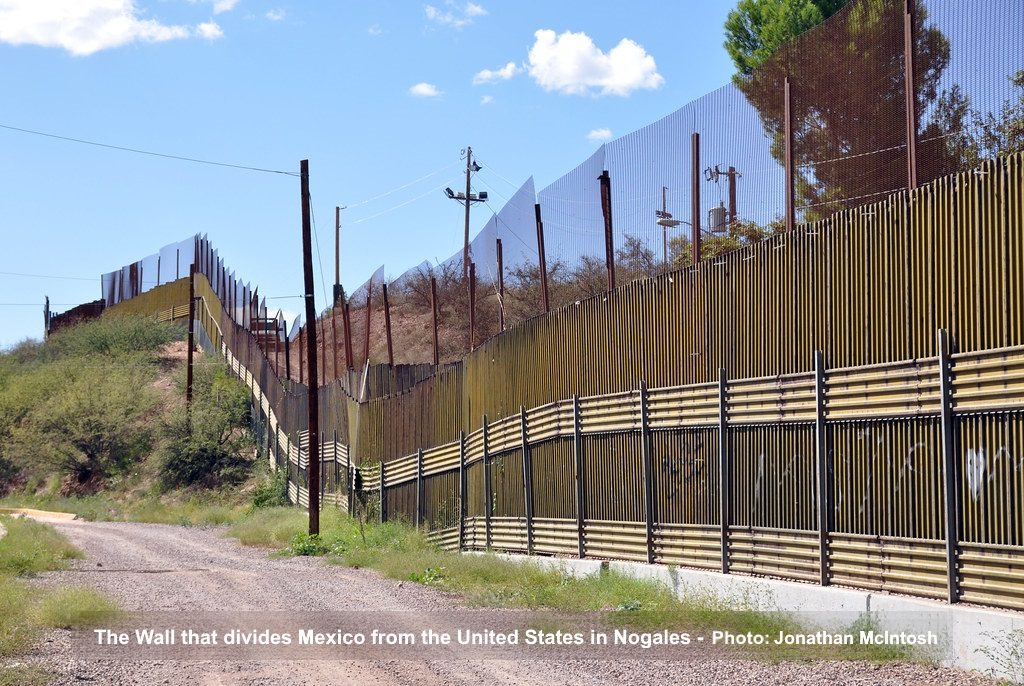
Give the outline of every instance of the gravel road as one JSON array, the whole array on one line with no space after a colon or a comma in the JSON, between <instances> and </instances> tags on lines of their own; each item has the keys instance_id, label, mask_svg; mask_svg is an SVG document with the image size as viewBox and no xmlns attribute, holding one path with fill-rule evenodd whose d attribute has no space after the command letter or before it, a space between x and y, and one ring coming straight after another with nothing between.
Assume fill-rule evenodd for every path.
<instances>
[{"instance_id":1,"label":"gravel road","mask_svg":"<svg viewBox=\"0 0 1024 686\"><path fill-rule=\"evenodd\" d=\"M990 679L956 670L904 664L878 665L851 662L771 663L694 654L684 663L648 659L515 661L506 659L380 660L236 660L232 661L88 659L74 657L70 632L54 631L38 649L20 660L43 665L56 675L53 684L210 686L217 685L247 686L348 684L371 685L437 684L595 684L678 684L851 685L907 684L915 686L991 685ZM332 611L393 610L409 617L453 612L460 606L456 597L431 588L388 580L371 571L329 566L319 559L271 557L267 551L243 547L220 531L153 524L54 522L87 555L69 570L45 574L38 582L43 585L88 584L116 599L124 610L183 612ZM483 624L491 610L478 610Z\"/></svg>"}]
</instances>

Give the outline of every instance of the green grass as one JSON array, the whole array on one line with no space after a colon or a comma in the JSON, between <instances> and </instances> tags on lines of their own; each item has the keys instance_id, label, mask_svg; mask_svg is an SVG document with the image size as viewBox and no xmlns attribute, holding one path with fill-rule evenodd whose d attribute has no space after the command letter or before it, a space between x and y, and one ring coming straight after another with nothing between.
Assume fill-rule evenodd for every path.
<instances>
[{"instance_id":1,"label":"green grass","mask_svg":"<svg viewBox=\"0 0 1024 686\"><path fill-rule=\"evenodd\" d=\"M279 549L283 555L325 555L328 563L376 570L389 578L423 584L461 595L467 606L540 609L569 613L599 612L610 625L645 630L711 631L715 629L774 636L781 632L803 632L802 628L787 614L755 611L741 601L729 602L710 594L696 594L681 600L665 585L608 571L577 578L527 562L510 561L492 554L464 555L442 550L428 542L422 533L401 522L368 523L361 532L358 522L331 508L321 513L321 533L317 538L306 535L307 515L294 507L258 510L229 529L229 534L245 544ZM853 659L883 662L915 658L906 649L889 646L845 646L838 650L834 647L770 645L747 651L769 660ZM849 629L854 633L868 627L857 625Z\"/></svg>"},{"instance_id":2,"label":"green grass","mask_svg":"<svg viewBox=\"0 0 1024 686\"><path fill-rule=\"evenodd\" d=\"M0 686L45 686L51 679L49 674L44 670L37 667L26 665L19 665L17 666L0 666Z\"/></svg>"},{"instance_id":3,"label":"green grass","mask_svg":"<svg viewBox=\"0 0 1024 686\"><path fill-rule=\"evenodd\" d=\"M36 641L44 628L85 628L118 616L117 608L111 602L92 590L82 587L47 589L29 585L20 579L43 572L64 569L68 559L81 558L82 554L64 536L48 525L28 519L3 517L2 522L8 533L0 542L0 658L14 656L24 651ZM45 674L33 668L3 668L0 672L0 684L28 684L45 682Z\"/></svg>"},{"instance_id":4,"label":"green grass","mask_svg":"<svg viewBox=\"0 0 1024 686\"><path fill-rule=\"evenodd\" d=\"M65 537L48 525L28 519L5 517L0 518L8 533L0 542L0 575L19 576L30 576L39 572L64 568L66 560L82 557L82 553L69 543Z\"/></svg>"},{"instance_id":5,"label":"green grass","mask_svg":"<svg viewBox=\"0 0 1024 686\"><path fill-rule=\"evenodd\" d=\"M147 494L140 497L129 497L123 494L119 499L111 495L100 494L80 497L12 496L0 499L0 507L20 507L75 514L88 521L126 521L180 525L185 526L223 526L239 521L247 515L251 507L234 493L207 492L199 494L188 491L180 491L161 495Z\"/></svg>"},{"instance_id":6,"label":"green grass","mask_svg":"<svg viewBox=\"0 0 1024 686\"><path fill-rule=\"evenodd\" d=\"M104 596L90 588L81 586L74 586L60 588L47 593L37 607L39 622L46 627L68 629L101 626L120 616L120 612L116 605Z\"/></svg>"}]
</instances>

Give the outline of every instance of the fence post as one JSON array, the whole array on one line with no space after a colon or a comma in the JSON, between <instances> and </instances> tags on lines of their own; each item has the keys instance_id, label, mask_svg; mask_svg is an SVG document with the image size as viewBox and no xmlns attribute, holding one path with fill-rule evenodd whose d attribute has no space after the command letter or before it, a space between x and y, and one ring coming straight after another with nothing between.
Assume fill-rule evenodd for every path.
<instances>
[{"instance_id":1,"label":"fence post","mask_svg":"<svg viewBox=\"0 0 1024 686\"><path fill-rule=\"evenodd\" d=\"M546 265L546 260L543 225L541 211L541 204L535 203L535 216L537 236L537 243L539 259L539 268L541 280L543 311L546 315L550 311L548 281L548 275Z\"/></svg>"},{"instance_id":2,"label":"fence post","mask_svg":"<svg viewBox=\"0 0 1024 686\"><path fill-rule=\"evenodd\" d=\"M729 528L731 505L731 472L729 442L729 434L727 418L727 377L725 368L720 368L718 381L719 401L719 489L720 511L721 561L721 571L725 574L729 573Z\"/></svg>"},{"instance_id":3,"label":"fence post","mask_svg":"<svg viewBox=\"0 0 1024 686\"><path fill-rule=\"evenodd\" d=\"M417 452L416 479L416 500L415 525L418 531L423 522L424 479L423 476L423 451L421 447Z\"/></svg>"},{"instance_id":4,"label":"fence post","mask_svg":"<svg viewBox=\"0 0 1024 686\"><path fill-rule=\"evenodd\" d=\"M794 173L793 144L792 102L790 82L788 75L784 82L784 165L785 191L785 224L787 232L791 232L795 225Z\"/></svg>"},{"instance_id":5,"label":"fence post","mask_svg":"<svg viewBox=\"0 0 1024 686\"><path fill-rule=\"evenodd\" d=\"M476 275L475 262L471 262L469 266L469 320L470 326L468 351L471 352L475 349L476 339Z\"/></svg>"},{"instance_id":6,"label":"fence post","mask_svg":"<svg viewBox=\"0 0 1024 686\"><path fill-rule=\"evenodd\" d=\"M467 488L466 469L466 446L465 431L460 431L459 440L459 513L458 536L458 548L460 552L464 549L465 537L465 523L467 507L466 504Z\"/></svg>"},{"instance_id":7,"label":"fence post","mask_svg":"<svg viewBox=\"0 0 1024 686\"><path fill-rule=\"evenodd\" d=\"M385 463L382 459L380 464L379 487L379 499L380 521L383 524L386 520L386 510L385 487Z\"/></svg>"},{"instance_id":8,"label":"fence post","mask_svg":"<svg viewBox=\"0 0 1024 686\"><path fill-rule=\"evenodd\" d=\"M954 439L954 417L952 407L952 385L950 359L950 343L947 331L939 329L937 334L940 382L941 426L945 514L948 602L953 603L959 602L959 585L957 569L957 563L960 515L959 500L957 494L958 479Z\"/></svg>"},{"instance_id":9,"label":"fence post","mask_svg":"<svg viewBox=\"0 0 1024 686\"><path fill-rule=\"evenodd\" d=\"M496 260L497 278L499 327L501 331L505 330L504 294L503 259L502 241L499 237L496 241Z\"/></svg>"},{"instance_id":10,"label":"fence post","mask_svg":"<svg viewBox=\"0 0 1024 686\"><path fill-rule=\"evenodd\" d=\"M526 523L526 534L527 554L533 554L533 504L532 471L528 438L527 416L525 406L521 406L520 411L524 490L524 499Z\"/></svg>"},{"instance_id":11,"label":"fence post","mask_svg":"<svg viewBox=\"0 0 1024 686\"><path fill-rule=\"evenodd\" d=\"M612 218L612 207L610 177L608 171L604 170L599 178L600 182L600 195L604 224L606 260L606 266L609 291L613 291L616 285L615 278L613 231Z\"/></svg>"},{"instance_id":12,"label":"fence post","mask_svg":"<svg viewBox=\"0 0 1024 686\"><path fill-rule=\"evenodd\" d=\"M641 451L644 475L645 532L646 538L647 562L653 564L655 559L654 548L654 491L650 433L648 417L648 394L646 380L641 380L640 387Z\"/></svg>"},{"instance_id":13,"label":"fence post","mask_svg":"<svg viewBox=\"0 0 1024 686\"><path fill-rule=\"evenodd\" d=\"M824 360L822 351L816 350L814 354L815 389L815 405L816 411L815 430L817 483L819 550L819 581L822 586L829 586L829 536L832 520L831 468L828 452L825 412L826 393Z\"/></svg>"},{"instance_id":14,"label":"fence post","mask_svg":"<svg viewBox=\"0 0 1024 686\"><path fill-rule=\"evenodd\" d=\"M493 505L493 498L492 471L489 453L488 438L488 420L487 415L483 415L482 432L482 456L484 472L485 492L485 548L490 550L492 541L492 524L491 524Z\"/></svg>"},{"instance_id":15,"label":"fence post","mask_svg":"<svg viewBox=\"0 0 1024 686\"><path fill-rule=\"evenodd\" d=\"M583 459L579 399L578 395L574 395L572 400L573 404L573 449L575 462L576 480L576 510L578 545L578 557L583 560L585 556L585 540L584 533L586 513L585 488L585 469Z\"/></svg>"},{"instance_id":16,"label":"fence post","mask_svg":"<svg viewBox=\"0 0 1024 686\"><path fill-rule=\"evenodd\" d=\"M386 346L387 344L388 363L390 367L394 367L393 342L392 338L391 317L390 304L388 292L387 282L382 285L385 322Z\"/></svg>"},{"instance_id":17,"label":"fence post","mask_svg":"<svg viewBox=\"0 0 1024 686\"><path fill-rule=\"evenodd\" d=\"M700 134L694 131L691 135L691 264L695 266L700 262L702 250L700 189L700 185L702 177L702 172L700 166Z\"/></svg>"},{"instance_id":18,"label":"fence post","mask_svg":"<svg viewBox=\"0 0 1024 686\"><path fill-rule=\"evenodd\" d=\"M431 283L431 302L433 330L433 363L436 368L439 364L439 351L438 328L438 312L437 301L436 278L431 276L430 285Z\"/></svg>"},{"instance_id":19,"label":"fence post","mask_svg":"<svg viewBox=\"0 0 1024 686\"><path fill-rule=\"evenodd\" d=\"M906 125L908 188L913 191L917 186L917 117L916 88L914 68L914 51L915 45L913 28L914 20L914 9L916 4L915 0L905 0L904 15L904 80L906 104Z\"/></svg>"}]
</instances>

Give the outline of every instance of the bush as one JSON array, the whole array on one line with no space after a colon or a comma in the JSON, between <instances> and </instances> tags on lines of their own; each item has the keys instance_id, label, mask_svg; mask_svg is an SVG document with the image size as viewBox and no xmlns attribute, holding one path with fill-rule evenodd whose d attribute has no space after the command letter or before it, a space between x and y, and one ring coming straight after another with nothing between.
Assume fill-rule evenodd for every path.
<instances>
[{"instance_id":1,"label":"bush","mask_svg":"<svg viewBox=\"0 0 1024 686\"><path fill-rule=\"evenodd\" d=\"M95 355L116 356L155 352L167 343L182 338L183 331L180 325L158 322L151 318L140 316L111 316L89 321L57 332L43 345L42 356L49 359Z\"/></svg>"},{"instance_id":2,"label":"bush","mask_svg":"<svg viewBox=\"0 0 1024 686\"><path fill-rule=\"evenodd\" d=\"M188 486L199 486L213 488L240 483L251 474L252 460L244 455L253 445L247 430L250 408L249 390L219 365L196 366L191 415L183 408L171 414L162 427L162 435L167 439L161 467L162 480L165 488Z\"/></svg>"},{"instance_id":3,"label":"bush","mask_svg":"<svg viewBox=\"0 0 1024 686\"><path fill-rule=\"evenodd\" d=\"M41 366L13 380L0 399L0 438L6 436L5 453L19 456L19 463L44 474L53 473L71 477L69 487L72 492L94 490L104 478L150 451L152 435L145 418L156 405L156 395L149 385L154 372L143 360L130 357L114 361L96 355Z\"/></svg>"},{"instance_id":4,"label":"bush","mask_svg":"<svg viewBox=\"0 0 1024 686\"><path fill-rule=\"evenodd\" d=\"M287 471L282 468L268 474L256 484L253 494L253 508L259 508L280 507L288 505L287 476Z\"/></svg>"},{"instance_id":5,"label":"bush","mask_svg":"<svg viewBox=\"0 0 1024 686\"><path fill-rule=\"evenodd\" d=\"M295 535L292 540L289 547L289 554L296 556L319 556L328 553L328 548L318 534L311 534L302 532Z\"/></svg>"}]
</instances>

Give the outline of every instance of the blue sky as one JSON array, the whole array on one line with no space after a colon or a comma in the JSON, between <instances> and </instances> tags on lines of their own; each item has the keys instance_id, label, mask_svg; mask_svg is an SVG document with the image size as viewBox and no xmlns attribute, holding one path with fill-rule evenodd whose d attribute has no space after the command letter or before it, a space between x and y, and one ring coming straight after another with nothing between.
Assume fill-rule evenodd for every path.
<instances>
[{"instance_id":1,"label":"blue sky","mask_svg":"<svg viewBox=\"0 0 1024 686\"><path fill-rule=\"evenodd\" d=\"M392 276L425 259L445 258L461 247L462 211L436 187L460 182L460 150L470 143L484 168L479 180L508 197L531 174L540 188L578 164L599 145L592 131L618 136L645 125L728 81L733 70L722 45L722 22L733 3L589 2L353 2L295 3L254 0L84 0L40 3L33 0L0 0L0 87L5 95L0 124L178 155L293 171L302 157L310 159L312 198L328 287L332 279L334 205L351 205L343 214L342 280L351 290L383 262ZM272 296L295 295L301 288L299 192L296 178L145 157L0 129L0 272L73 277L58 279L0 274L0 346L40 334L42 296L62 305L99 298L99 276L195 232L206 232L233 269ZM376 200L368 200L439 170L444 170ZM476 212L473 229L482 226L491 212ZM297 309L298 301L281 300L284 308Z\"/></svg>"}]
</instances>

